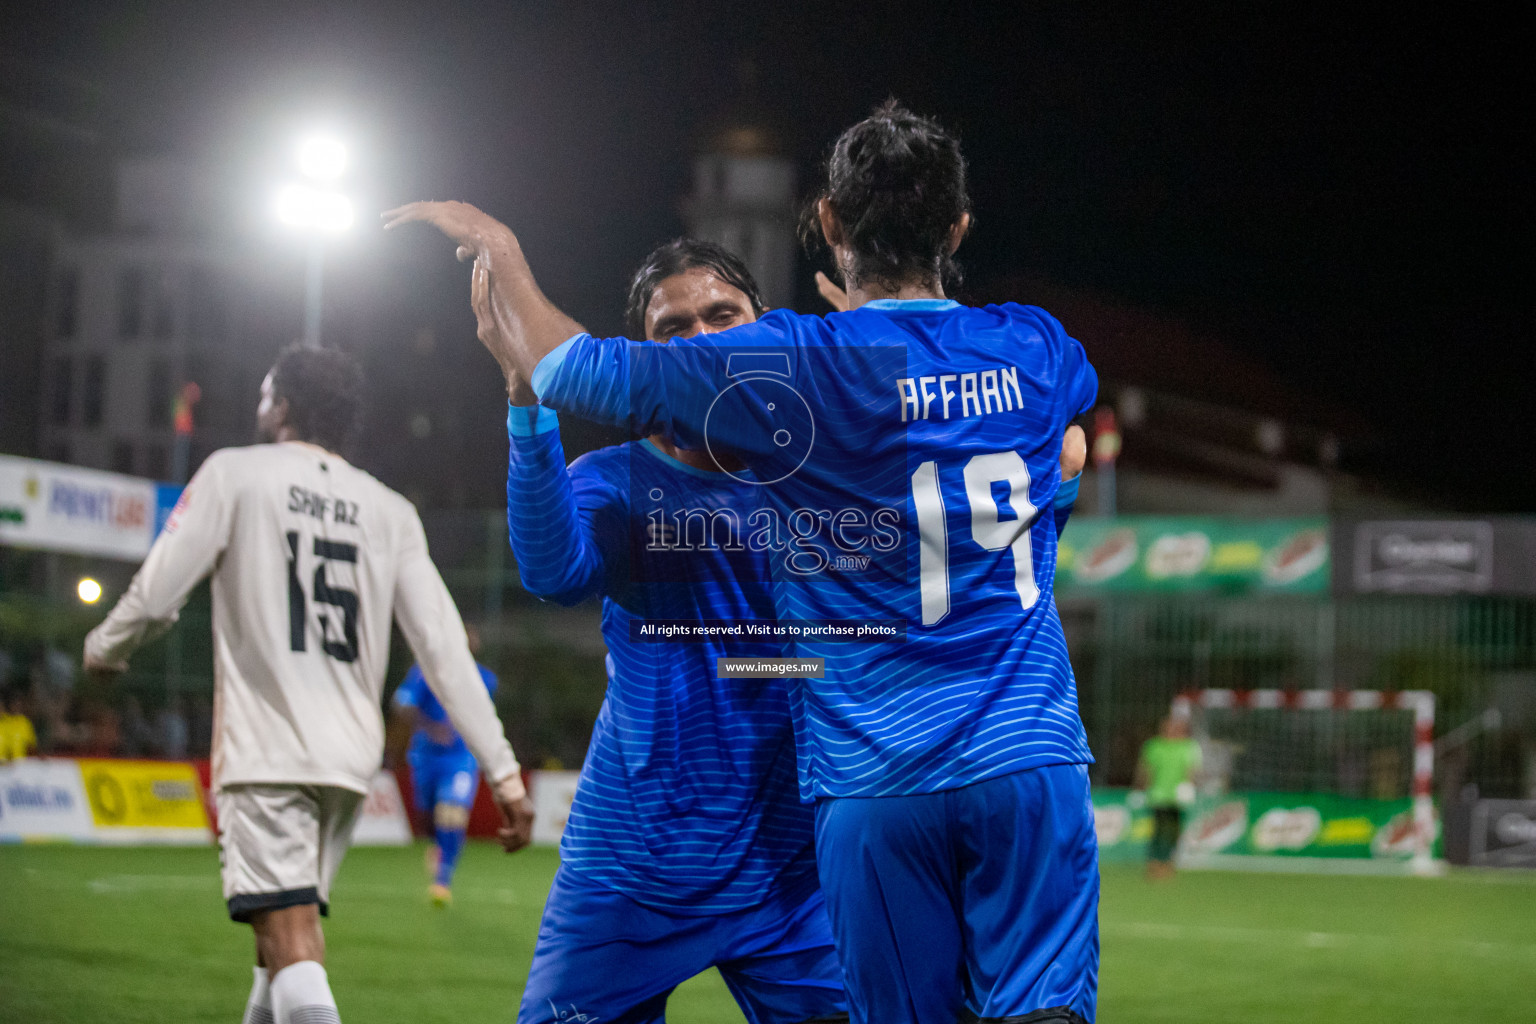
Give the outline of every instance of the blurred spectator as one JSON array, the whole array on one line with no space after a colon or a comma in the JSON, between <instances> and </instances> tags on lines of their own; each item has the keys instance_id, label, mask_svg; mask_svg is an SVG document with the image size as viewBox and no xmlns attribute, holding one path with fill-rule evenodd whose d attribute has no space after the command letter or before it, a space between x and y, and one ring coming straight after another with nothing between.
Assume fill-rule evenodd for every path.
<instances>
[{"instance_id":1,"label":"blurred spectator","mask_svg":"<svg viewBox=\"0 0 1536 1024\"><path fill-rule=\"evenodd\" d=\"M172 696L156 717L157 749L160 756L169 760L184 760L188 757L189 736L188 725L183 702L181 696Z\"/></svg>"},{"instance_id":2,"label":"blurred spectator","mask_svg":"<svg viewBox=\"0 0 1536 1024\"><path fill-rule=\"evenodd\" d=\"M120 741L118 749L120 756L131 758L143 758L157 754L157 737L156 730L145 714L141 703L136 696L129 694L123 699L120 726Z\"/></svg>"},{"instance_id":3,"label":"blurred spectator","mask_svg":"<svg viewBox=\"0 0 1536 1024\"><path fill-rule=\"evenodd\" d=\"M76 662L71 656L49 645L41 650L33 665L34 689L39 685L56 693L67 695L73 692L76 679Z\"/></svg>"},{"instance_id":4,"label":"blurred spectator","mask_svg":"<svg viewBox=\"0 0 1536 1024\"><path fill-rule=\"evenodd\" d=\"M38 645L29 661L29 673L33 718L41 727L40 748L47 753L71 752L78 744L84 732L76 724L78 717L72 719L71 712L75 699L75 669L73 661L62 652L50 647Z\"/></svg>"},{"instance_id":5,"label":"blurred spectator","mask_svg":"<svg viewBox=\"0 0 1536 1024\"><path fill-rule=\"evenodd\" d=\"M1201 751L1198 743L1190 737L1187 719L1170 716L1161 723L1159 734L1146 741L1142 748L1136 771L1135 789L1144 793L1145 803L1153 815L1154 827L1148 855L1147 877L1152 880L1169 879L1174 873L1173 858L1182 828L1183 808L1193 802L1195 794L1194 777L1201 765Z\"/></svg>"},{"instance_id":6,"label":"blurred spectator","mask_svg":"<svg viewBox=\"0 0 1536 1024\"><path fill-rule=\"evenodd\" d=\"M120 719L114 708L103 700L92 700L84 707L85 736L80 753L87 757L112 757L118 753L121 743Z\"/></svg>"},{"instance_id":7,"label":"blurred spectator","mask_svg":"<svg viewBox=\"0 0 1536 1024\"><path fill-rule=\"evenodd\" d=\"M37 747L37 737L32 722L25 712L25 704L20 692L5 689L3 703L0 707L0 764L29 756Z\"/></svg>"},{"instance_id":8,"label":"blurred spectator","mask_svg":"<svg viewBox=\"0 0 1536 1024\"><path fill-rule=\"evenodd\" d=\"M202 694L198 694L193 697L188 731L189 737L189 752L195 757L206 757L210 755L213 724L213 711L208 697Z\"/></svg>"}]
</instances>

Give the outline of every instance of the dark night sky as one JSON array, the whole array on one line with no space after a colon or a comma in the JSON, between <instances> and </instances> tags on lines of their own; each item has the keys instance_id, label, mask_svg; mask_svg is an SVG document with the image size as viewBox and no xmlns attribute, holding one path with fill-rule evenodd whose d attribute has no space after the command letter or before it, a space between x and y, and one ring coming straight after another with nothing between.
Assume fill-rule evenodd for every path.
<instances>
[{"instance_id":1,"label":"dark night sky","mask_svg":"<svg viewBox=\"0 0 1536 1024\"><path fill-rule=\"evenodd\" d=\"M1528 31L1484 9L1371 17L1297 3L1086 5L1040 2L989 15L950 5L705 4L475 3L392 5L141 3L57 3L6 16L0 52L99 84L94 112L123 145L221 157L257 176L304 111L327 113L357 132L365 193L383 205L414 198L466 198L518 229L549 295L597 330L617 327L620 289L637 257L682 227L676 213L694 143L708 125L742 103L741 60L758 69L752 97L772 115L806 172L839 130L890 94L960 130L972 163L978 228L962 253L974 283L1020 275L1105 293L1208 329L1325 401L1348 406L1385 439L1357 457L1356 468L1389 473L1454 505L1535 512L1530 216ZM383 239L363 230L341 258L339 295L440 322L473 343L460 268L428 237Z\"/></svg>"}]
</instances>

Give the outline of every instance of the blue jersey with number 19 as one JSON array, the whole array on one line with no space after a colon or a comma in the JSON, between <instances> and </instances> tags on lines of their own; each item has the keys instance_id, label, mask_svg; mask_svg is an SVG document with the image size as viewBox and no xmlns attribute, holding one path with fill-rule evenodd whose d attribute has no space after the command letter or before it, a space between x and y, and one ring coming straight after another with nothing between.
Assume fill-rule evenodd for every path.
<instances>
[{"instance_id":1,"label":"blue jersey with number 19","mask_svg":"<svg viewBox=\"0 0 1536 1024\"><path fill-rule=\"evenodd\" d=\"M848 643L808 630L795 645L796 656L825 658L825 678L803 680L792 693L805 797L932 793L1043 765L1090 762L1060 621L1052 597L1057 541L1051 508L1060 482L1059 461L1063 430L1095 400L1098 380L1081 347L1043 309L1013 304L972 308L946 300L884 300L826 318L774 311L752 325L661 345L577 335L542 360L532 382L545 405L740 458L750 467L772 512L775 602L780 619L820 626L894 625L905 636L878 644Z\"/></svg>"}]
</instances>

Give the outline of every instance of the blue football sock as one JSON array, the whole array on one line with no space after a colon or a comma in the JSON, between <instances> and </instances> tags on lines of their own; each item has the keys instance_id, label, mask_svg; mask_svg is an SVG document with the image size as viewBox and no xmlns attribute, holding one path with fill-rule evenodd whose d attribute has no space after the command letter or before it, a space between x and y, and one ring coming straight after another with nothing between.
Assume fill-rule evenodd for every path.
<instances>
[{"instance_id":1,"label":"blue football sock","mask_svg":"<svg viewBox=\"0 0 1536 1024\"><path fill-rule=\"evenodd\" d=\"M440 852L435 882L446 887L450 887L456 864L465 842L466 832L465 828L453 828L435 827L434 838Z\"/></svg>"}]
</instances>

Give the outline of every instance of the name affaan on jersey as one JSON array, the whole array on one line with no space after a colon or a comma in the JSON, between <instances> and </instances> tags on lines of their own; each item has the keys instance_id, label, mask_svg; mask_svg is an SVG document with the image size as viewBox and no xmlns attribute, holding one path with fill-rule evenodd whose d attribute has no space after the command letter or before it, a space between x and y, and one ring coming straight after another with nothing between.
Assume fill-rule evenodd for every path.
<instances>
[{"instance_id":1,"label":"name affaan on jersey","mask_svg":"<svg viewBox=\"0 0 1536 1024\"><path fill-rule=\"evenodd\" d=\"M1079 344L1047 312L1015 304L970 308L946 300L880 301L822 318L775 310L754 324L661 345L577 335L543 359L533 387L548 406L740 458L751 468L785 538L774 566L775 602L781 619L848 625L900 622L905 636L879 645L797 640L795 655L825 658L825 678L799 681L793 691L805 797L910 794L940 791L1040 765L1091 762L1052 590L1057 546L1052 506L1060 480L1061 439L1068 423L1093 405L1098 381Z\"/></svg>"},{"instance_id":2,"label":"name affaan on jersey","mask_svg":"<svg viewBox=\"0 0 1536 1024\"><path fill-rule=\"evenodd\" d=\"M87 653L106 664L120 663L147 637L172 625L192 586L211 574L216 695L212 766L215 787L246 783L330 785L365 793L380 764L383 741L381 697L389 650L391 618L395 618L451 715L470 729L465 738L493 781L518 770L466 643L462 621L430 557L419 517L410 502L340 457L309 444L290 442L220 450L200 467L122 600L87 639Z\"/></svg>"}]
</instances>

